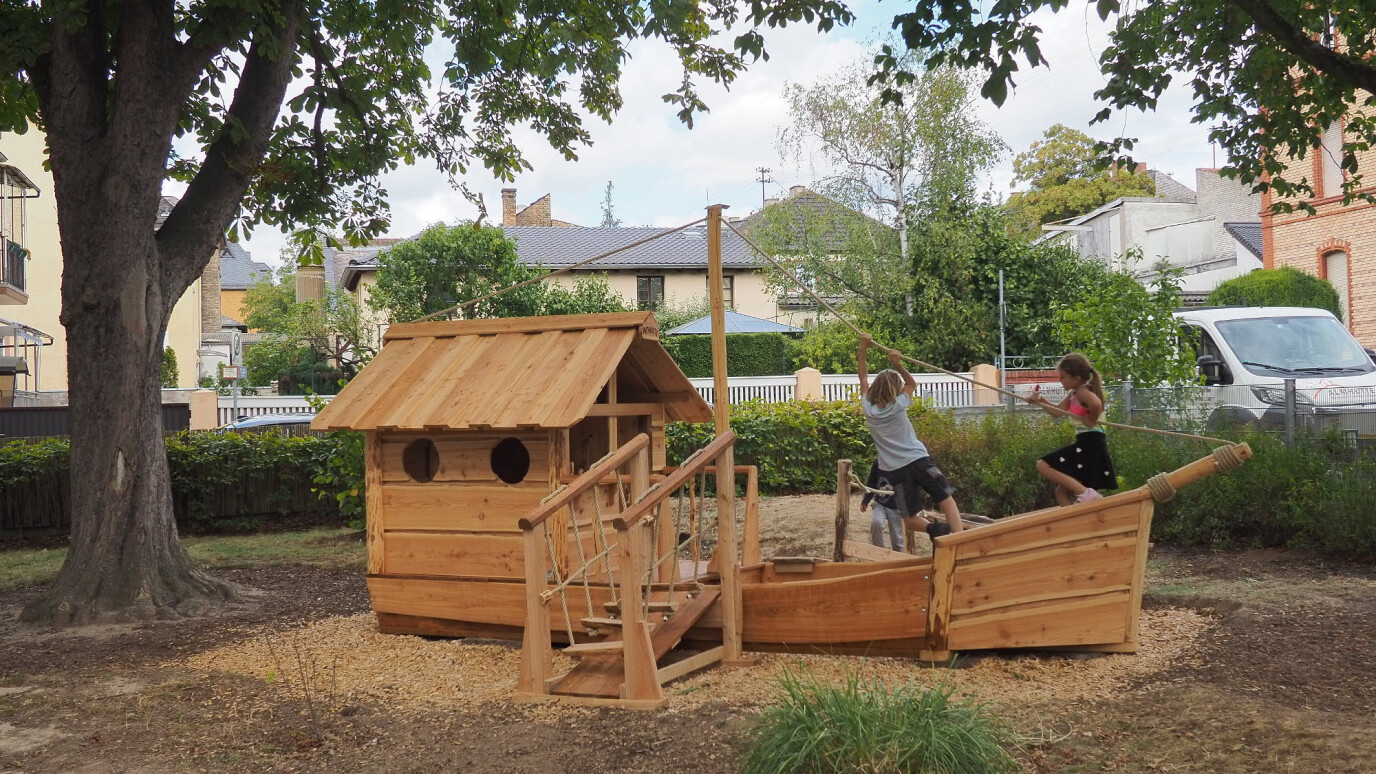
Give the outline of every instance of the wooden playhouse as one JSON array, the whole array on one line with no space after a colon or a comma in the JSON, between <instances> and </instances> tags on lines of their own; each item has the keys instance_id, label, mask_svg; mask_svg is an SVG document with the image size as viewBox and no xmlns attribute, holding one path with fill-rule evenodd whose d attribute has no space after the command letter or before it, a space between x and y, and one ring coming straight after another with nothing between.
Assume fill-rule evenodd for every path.
<instances>
[{"instance_id":1,"label":"wooden playhouse","mask_svg":"<svg viewBox=\"0 0 1376 774\"><path fill-rule=\"evenodd\" d=\"M352 429L365 433L368 587L382 632L520 638L525 615L523 539L518 520L565 483L632 438L646 436L649 473L665 468L665 421L710 421L712 412L660 344L653 314L635 313L401 324L389 327L380 354L313 420L315 429ZM554 516L551 526L559 538L554 559L566 565L583 551L604 551L602 524L593 524L594 513L609 521L623 509L628 476L595 484L571 507Z\"/></svg>"}]
</instances>

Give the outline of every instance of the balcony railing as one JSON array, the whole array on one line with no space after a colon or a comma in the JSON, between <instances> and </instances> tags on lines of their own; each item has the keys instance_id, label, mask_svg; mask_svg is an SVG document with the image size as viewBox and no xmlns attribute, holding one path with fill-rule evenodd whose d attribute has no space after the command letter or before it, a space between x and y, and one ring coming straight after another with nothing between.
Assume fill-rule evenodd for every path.
<instances>
[{"instance_id":1,"label":"balcony railing","mask_svg":"<svg viewBox=\"0 0 1376 774\"><path fill-rule=\"evenodd\" d=\"M26 258L26 250L19 244L6 238L0 237L0 284L6 284L21 292L26 292L25 268Z\"/></svg>"}]
</instances>

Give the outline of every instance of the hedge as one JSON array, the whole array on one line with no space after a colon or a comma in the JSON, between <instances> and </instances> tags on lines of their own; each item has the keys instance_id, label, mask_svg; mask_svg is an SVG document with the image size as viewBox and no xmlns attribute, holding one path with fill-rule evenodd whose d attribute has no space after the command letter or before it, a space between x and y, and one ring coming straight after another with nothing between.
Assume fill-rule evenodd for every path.
<instances>
[{"instance_id":1,"label":"hedge","mask_svg":"<svg viewBox=\"0 0 1376 774\"><path fill-rule=\"evenodd\" d=\"M1330 283L1311 274L1287 266L1275 269L1259 270L1222 282L1212 291L1206 302L1211 305L1280 306L1308 307L1323 309L1331 312L1341 320L1340 300L1337 292Z\"/></svg>"},{"instance_id":2,"label":"hedge","mask_svg":"<svg viewBox=\"0 0 1376 774\"><path fill-rule=\"evenodd\" d=\"M794 342L780 333L741 333L728 335L727 358L727 372L732 376L769 376L793 373ZM704 378L713 376L712 365L711 336L693 334L663 337L661 341L671 356L689 378Z\"/></svg>"},{"instance_id":3,"label":"hedge","mask_svg":"<svg viewBox=\"0 0 1376 774\"><path fill-rule=\"evenodd\" d=\"M1311 436L1288 448L1273 435L1246 433L1228 436L1252 444L1254 458L1234 472L1207 477L1156 508L1152 536L1158 540L1219 548L1248 546L1304 548L1343 558L1376 561L1376 511L1369 504L1376 487L1376 458L1353 454L1338 436ZM343 523L362 514L363 489L361 433L333 433L328 437L192 432L173 435L166 440L178 526L190 532L241 529L302 517ZM910 413L918 434L957 489L956 498L963 511L1001 517L1055 505L1051 487L1034 470L1038 456L1071 440L1070 426L1037 415L996 411L979 418L965 419L917 404ZM738 437L736 463L758 465L762 494L834 493L837 458L850 458L862 476L873 458L873 447L857 402L745 403L732 407L732 427ZM55 439L33 444L15 442L0 447L0 534L68 528L67 441ZM1208 444L1125 430L1110 430L1109 443L1122 489L1138 487L1158 472L1172 470L1209 453ZM712 424L670 423L666 430L671 465L712 439Z\"/></svg>"},{"instance_id":4,"label":"hedge","mask_svg":"<svg viewBox=\"0 0 1376 774\"><path fill-rule=\"evenodd\" d=\"M240 530L270 526L275 523L305 521L342 523L347 520L359 485L353 477L331 473L332 467L357 455L361 467L361 447L352 449L351 438L339 433L326 437L291 437L270 433L182 432L166 437L175 515L180 530L191 533ZM0 535L65 532L70 526L69 446L67 439L48 439L37 443L13 442L0 446Z\"/></svg>"},{"instance_id":5,"label":"hedge","mask_svg":"<svg viewBox=\"0 0 1376 774\"><path fill-rule=\"evenodd\" d=\"M1305 437L1291 449L1273 435L1241 431L1228 437L1249 442L1255 457L1236 471L1209 477L1190 486L1171 502L1156 505L1152 537L1162 541L1219 548L1254 546L1310 549L1341 558L1376 560L1376 510L1370 507L1371 492L1376 490L1376 458L1352 454L1338 435ZM1070 441L1070 426L1036 415L996 411L978 419L957 419L950 413L918 405L910 413L918 434L957 489L956 499L962 510L999 518L1055 505L1052 487L1034 471L1039 456ZM732 407L732 427L738 436L736 462L758 467L763 494L834 493L837 458L851 458L862 477L875 455L857 401L828 403L745 403ZM1124 430L1110 430L1109 443L1122 489L1137 488L1158 472L1176 469L1210 452L1207 444ZM713 436L711 423L668 425L669 462L674 465Z\"/></svg>"}]
</instances>

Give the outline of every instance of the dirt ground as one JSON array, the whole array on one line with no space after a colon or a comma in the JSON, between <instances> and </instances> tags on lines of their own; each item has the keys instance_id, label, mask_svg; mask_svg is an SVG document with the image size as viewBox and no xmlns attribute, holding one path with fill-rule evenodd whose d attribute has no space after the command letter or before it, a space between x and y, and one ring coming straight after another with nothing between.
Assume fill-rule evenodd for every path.
<instances>
[{"instance_id":1,"label":"dirt ground","mask_svg":"<svg viewBox=\"0 0 1376 774\"><path fill-rule=\"evenodd\" d=\"M294 568L219 573L252 590L242 603L213 618L65 631L36 630L14 622L19 608L37 589L0 592L0 770L43 772L205 771L226 772L355 771L420 772L692 772L733 770L743 736L781 669L854 672L889 680L942 680L948 673L904 661L771 656L744 670L713 670L671 685L671 707L655 713L513 704L504 698L518 651L509 644L385 637L372 631L363 579L355 573ZM1152 551L1141 655L1079 659L1060 654L998 654L970 660L948 674L963 691L975 694L1017 734L1014 753L1028 772L1376 772L1376 570L1326 562L1289 552L1206 553L1157 546ZM834 497L766 499L761 514L763 555L830 555ZM855 514L851 538L867 540L868 520Z\"/></svg>"}]
</instances>

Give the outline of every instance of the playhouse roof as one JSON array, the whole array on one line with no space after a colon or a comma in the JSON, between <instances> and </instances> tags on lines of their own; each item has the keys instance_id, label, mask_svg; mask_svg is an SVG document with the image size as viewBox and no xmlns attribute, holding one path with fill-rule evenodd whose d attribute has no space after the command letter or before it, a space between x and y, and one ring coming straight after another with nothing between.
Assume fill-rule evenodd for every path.
<instances>
[{"instance_id":1,"label":"playhouse roof","mask_svg":"<svg viewBox=\"0 0 1376 774\"><path fill-rule=\"evenodd\" d=\"M394 324L387 331L381 352L319 413L312 424L315 429L404 430L543 427L566 428L583 419L620 363L628 363L617 382L620 401L664 403L668 420L709 421L712 412L661 345L654 316L647 312Z\"/></svg>"}]
</instances>

